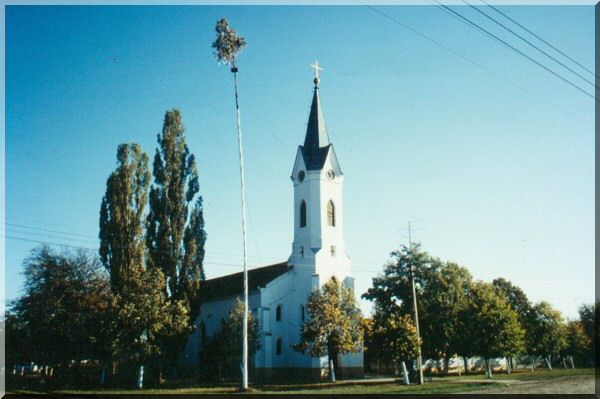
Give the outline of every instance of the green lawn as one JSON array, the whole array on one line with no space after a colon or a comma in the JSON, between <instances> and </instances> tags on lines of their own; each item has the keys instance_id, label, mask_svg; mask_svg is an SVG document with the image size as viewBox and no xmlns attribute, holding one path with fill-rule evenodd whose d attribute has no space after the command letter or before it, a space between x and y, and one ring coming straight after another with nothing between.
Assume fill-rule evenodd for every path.
<instances>
[{"instance_id":1,"label":"green lawn","mask_svg":"<svg viewBox=\"0 0 600 399\"><path fill-rule=\"evenodd\" d=\"M491 381L482 375L475 375L440 377L434 377L422 386L416 385L405 386L398 383L379 383L356 381L344 381L334 384L329 383L298 385L273 385L252 388L251 393L320 394L342 394L346 393L359 394L400 394L404 393L411 394L456 393L485 389L487 387L499 387L509 380L515 381L558 380L573 378L579 378L588 376L593 377L595 373L593 369L556 369L551 372L545 369L538 369L534 374L526 370L520 370L509 375L497 373ZM187 388L128 390L117 389L95 390L63 390L52 392L58 394L152 394L225 394L238 392L236 387L191 387ZM37 393L29 391L16 393Z\"/></svg>"}]
</instances>

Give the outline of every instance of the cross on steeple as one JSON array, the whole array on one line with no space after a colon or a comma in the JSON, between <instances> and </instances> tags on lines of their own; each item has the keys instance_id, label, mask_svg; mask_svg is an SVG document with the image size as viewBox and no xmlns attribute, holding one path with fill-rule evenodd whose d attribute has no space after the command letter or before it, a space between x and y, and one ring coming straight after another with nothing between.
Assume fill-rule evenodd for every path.
<instances>
[{"instance_id":1,"label":"cross on steeple","mask_svg":"<svg viewBox=\"0 0 600 399\"><path fill-rule=\"evenodd\" d=\"M313 81L315 85L315 87L318 87L319 79L319 70L324 70L319 66L318 61L315 61L315 63L310 65L314 70L314 76L315 76Z\"/></svg>"}]
</instances>

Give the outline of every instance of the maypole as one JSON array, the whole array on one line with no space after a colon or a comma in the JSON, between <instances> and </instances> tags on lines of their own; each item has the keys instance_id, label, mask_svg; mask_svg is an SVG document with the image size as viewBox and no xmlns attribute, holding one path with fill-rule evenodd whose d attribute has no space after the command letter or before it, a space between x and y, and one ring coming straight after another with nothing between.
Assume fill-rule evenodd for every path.
<instances>
[{"instance_id":1,"label":"maypole","mask_svg":"<svg viewBox=\"0 0 600 399\"><path fill-rule=\"evenodd\" d=\"M248 296L247 252L246 212L245 195L245 181L241 124L237 77L238 68L235 63L237 53L246 45L245 39L237 35L236 31L228 26L228 21L224 18L218 21L215 29L217 33L217 38L213 44L213 48L215 48L217 59L221 62L231 65L231 71L234 77L235 101L237 116L237 130L240 168L241 197L242 217L243 261L244 295L243 296L244 310L242 332L242 390L248 390L248 315L249 311Z\"/></svg>"}]
</instances>

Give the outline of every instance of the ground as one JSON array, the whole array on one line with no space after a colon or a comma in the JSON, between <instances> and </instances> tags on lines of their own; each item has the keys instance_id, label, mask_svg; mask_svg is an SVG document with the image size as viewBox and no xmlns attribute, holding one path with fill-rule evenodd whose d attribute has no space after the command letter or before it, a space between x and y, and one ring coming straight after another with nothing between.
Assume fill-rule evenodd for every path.
<instances>
[{"instance_id":1,"label":"ground","mask_svg":"<svg viewBox=\"0 0 600 399\"><path fill-rule=\"evenodd\" d=\"M253 393L336 394L348 393L357 394L377 393L381 394L390 393L400 394L405 393L476 393L537 394L594 394L594 369L556 369L551 372L541 368L534 373L523 370L510 375L497 373L491 381L480 375L441 377L435 377L426 382L423 386L416 385L404 386L389 378L369 379L346 381L341 381L335 384L310 384L293 386L287 385L273 385L253 388ZM60 391L55 393L66 394L112 393L116 394L133 393L155 394L192 393L197 394L232 393L236 391L236 387L214 387L210 388L186 388L151 390L130 390Z\"/></svg>"}]
</instances>

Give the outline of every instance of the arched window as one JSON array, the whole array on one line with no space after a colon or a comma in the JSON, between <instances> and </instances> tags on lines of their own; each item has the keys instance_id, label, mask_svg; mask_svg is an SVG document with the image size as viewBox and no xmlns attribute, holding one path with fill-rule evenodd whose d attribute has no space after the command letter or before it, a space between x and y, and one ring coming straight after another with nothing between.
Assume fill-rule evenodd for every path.
<instances>
[{"instance_id":1,"label":"arched window","mask_svg":"<svg viewBox=\"0 0 600 399\"><path fill-rule=\"evenodd\" d=\"M300 312L301 310L301 321L304 322L305 320L305 308L303 304L301 306Z\"/></svg>"},{"instance_id":2,"label":"arched window","mask_svg":"<svg viewBox=\"0 0 600 399\"><path fill-rule=\"evenodd\" d=\"M281 321L282 315L282 306L280 305L278 305L276 309L276 321Z\"/></svg>"},{"instance_id":3,"label":"arched window","mask_svg":"<svg viewBox=\"0 0 600 399\"><path fill-rule=\"evenodd\" d=\"M300 227L305 227L306 225L306 204L304 200L301 202L300 209Z\"/></svg>"},{"instance_id":4,"label":"arched window","mask_svg":"<svg viewBox=\"0 0 600 399\"><path fill-rule=\"evenodd\" d=\"M279 337L276 342L276 353L277 355L281 355L282 351L282 339L283 338Z\"/></svg>"},{"instance_id":5,"label":"arched window","mask_svg":"<svg viewBox=\"0 0 600 399\"><path fill-rule=\"evenodd\" d=\"M328 225L333 226L335 226L335 207L332 201L330 200L327 205L327 219Z\"/></svg>"}]
</instances>

